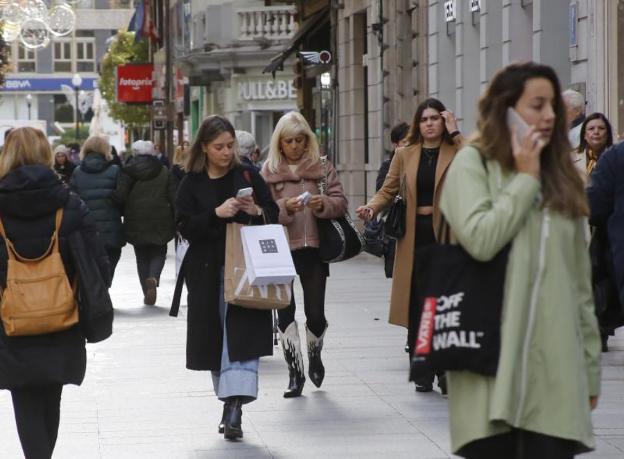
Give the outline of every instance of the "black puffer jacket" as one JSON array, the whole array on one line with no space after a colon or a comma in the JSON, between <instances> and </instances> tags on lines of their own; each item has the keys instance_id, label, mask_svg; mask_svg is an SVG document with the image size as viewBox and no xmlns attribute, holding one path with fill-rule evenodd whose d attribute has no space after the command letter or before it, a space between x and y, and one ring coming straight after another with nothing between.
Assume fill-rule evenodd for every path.
<instances>
[{"instance_id":1,"label":"black puffer jacket","mask_svg":"<svg viewBox=\"0 0 624 459\"><path fill-rule=\"evenodd\" d=\"M91 252L91 256L96 256L102 272L106 271L107 260L103 245L99 238L94 221L90 218L86 205L64 185L54 171L44 166L21 166L0 180L0 215L9 239L13 242L17 252L23 257L34 258L41 256L47 250L54 227L55 210L63 206L64 213L60 231L60 251L68 278L72 281L75 275L68 240L68 235L75 231L81 232ZM51 334L23 337L7 337L0 325L0 389L10 389L15 387L56 383L65 384L80 384L84 377L86 367L85 340L78 325L66 331ZM0 237L0 285L6 287L7 265L7 254L5 242Z\"/></svg>"},{"instance_id":2,"label":"black puffer jacket","mask_svg":"<svg viewBox=\"0 0 624 459\"><path fill-rule=\"evenodd\" d=\"M174 223L175 181L171 178L168 170L154 155L136 155L129 159L123 168L118 187L113 194L113 199L124 208L124 229L126 240L130 243L136 245L152 244L157 245L164 245L174 237L175 231Z\"/></svg>"},{"instance_id":3,"label":"black puffer jacket","mask_svg":"<svg viewBox=\"0 0 624 459\"><path fill-rule=\"evenodd\" d=\"M70 186L86 203L108 248L118 249L125 245L124 235L119 206L111 198L112 193L116 189L120 174L120 168L106 160L104 156L98 153L88 153L73 174L70 181Z\"/></svg>"}]
</instances>

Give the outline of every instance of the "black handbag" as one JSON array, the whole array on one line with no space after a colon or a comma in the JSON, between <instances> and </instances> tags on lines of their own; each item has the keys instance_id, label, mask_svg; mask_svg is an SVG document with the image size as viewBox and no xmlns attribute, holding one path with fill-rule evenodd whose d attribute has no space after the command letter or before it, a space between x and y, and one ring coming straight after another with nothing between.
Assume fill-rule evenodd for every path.
<instances>
[{"instance_id":1,"label":"black handbag","mask_svg":"<svg viewBox=\"0 0 624 459\"><path fill-rule=\"evenodd\" d=\"M354 257L360 253L365 243L361 234L347 212L344 216L333 219L316 219L317 223L319 238L319 248L321 262L330 263L344 261ZM319 184L320 193L325 195L327 188L327 157L323 155L320 159L325 171L325 175Z\"/></svg>"},{"instance_id":2,"label":"black handbag","mask_svg":"<svg viewBox=\"0 0 624 459\"><path fill-rule=\"evenodd\" d=\"M401 181L400 192L395 197L392 205L389 210L384 227L385 235L396 239L400 239L405 235L406 227L406 205L404 195L405 197L405 177Z\"/></svg>"},{"instance_id":3,"label":"black handbag","mask_svg":"<svg viewBox=\"0 0 624 459\"><path fill-rule=\"evenodd\" d=\"M384 236L384 220L380 218L375 218L365 224L363 235L365 243L363 249L366 252L378 257L383 256L385 251Z\"/></svg>"}]
</instances>

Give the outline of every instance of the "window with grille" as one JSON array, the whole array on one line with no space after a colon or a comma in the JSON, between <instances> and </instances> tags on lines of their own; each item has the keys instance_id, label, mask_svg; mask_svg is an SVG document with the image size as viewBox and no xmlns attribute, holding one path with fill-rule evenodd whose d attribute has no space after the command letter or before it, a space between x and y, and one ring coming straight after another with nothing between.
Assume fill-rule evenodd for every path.
<instances>
[{"instance_id":1,"label":"window with grille","mask_svg":"<svg viewBox=\"0 0 624 459\"><path fill-rule=\"evenodd\" d=\"M52 44L54 45L53 52L53 56L54 62L53 66L55 72L72 72L72 45L71 41L61 40L57 40Z\"/></svg>"}]
</instances>

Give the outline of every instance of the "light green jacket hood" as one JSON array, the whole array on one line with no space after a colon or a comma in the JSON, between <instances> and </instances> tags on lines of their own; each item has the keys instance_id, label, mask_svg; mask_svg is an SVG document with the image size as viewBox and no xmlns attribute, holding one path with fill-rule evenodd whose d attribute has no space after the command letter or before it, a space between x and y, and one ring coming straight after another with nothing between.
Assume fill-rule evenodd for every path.
<instances>
[{"instance_id":1,"label":"light green jacket hood","mask_svg":"<svg viewBox=\"0 0 624 459\"><path fill-rule=\"evenodd\" d=\"M441 199L441 209L459 243L476 259L489 260L511 240L512 244L506 275L501 332L501 350L497 375L494 379L467 372L449 372L449 402L452 450L456 451L471 441L507 431L510 426L579 442L578 452L594 448L589 401L590 395L598 395L600 382L600 338L594 310L589 257L586 239L587 223L585 218L572 219L541 207L540 182L528 174L503 171L498 162L489 160L486 169L478 149L468 145L459 152L449 169Z\"/></svg>"}]
</instances>

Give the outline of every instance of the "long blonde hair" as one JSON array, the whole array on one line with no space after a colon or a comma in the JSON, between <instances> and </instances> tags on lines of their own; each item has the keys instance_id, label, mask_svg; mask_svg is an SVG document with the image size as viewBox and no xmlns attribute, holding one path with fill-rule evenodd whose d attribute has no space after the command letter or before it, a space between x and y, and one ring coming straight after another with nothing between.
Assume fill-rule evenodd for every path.
<instances>
[{"instance_id":1,"label":"long blonde hair","mask_svg":"<svg viewBox=\"0 0 624 459\"><path fill-rule=\"evenodd\" d=\"M269 171L276 174L280 165L284 158L281 152L280 142L283 137L290 136L294 136L304 134L307 138L307 143L306 152L304 157L314 160L320 160L320 154L318 142L307 121L299 112L292 111L283 115L278 122L275 128L271 138L270 146L266 163Z\"/></svg>"},{"instance_id":2,"label":"long blonde hair","mask_svg":"<svg viewBox=\"0 0 624 459\"><path fill-rule=\"evenodd\" d=\"M88 138L83 145L79 156L82 161L88 153L96 153L102 155L107 161L111 161L112 159L111 147L109 142L106 137L95 135Z\"/></svg>"},{"instance_id":3,"label":"long blonde hair","mask_svg":"<svg viewBox=\"0 0 624 459\"><path fill-rule=\"evenodd\" d=\"M0 158L0 179L13 170L21 166L28 165L42 165L52 168L53 164L53 157L51 148L47 138L42 131L31 127L20 127L12 130L5 141Z\"/></svg>"}]
</instances>

